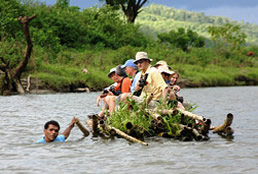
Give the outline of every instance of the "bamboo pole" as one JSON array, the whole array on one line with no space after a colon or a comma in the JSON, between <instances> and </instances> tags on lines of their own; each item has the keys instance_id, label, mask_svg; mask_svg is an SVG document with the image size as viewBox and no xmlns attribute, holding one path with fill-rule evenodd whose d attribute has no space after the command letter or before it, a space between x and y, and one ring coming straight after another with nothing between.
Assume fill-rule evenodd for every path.
<instances>
[{"instance_id":1,"label":"bamboo pole","mask_svg":"<svg viewBox=\"0 0 258 174\"><path fill-rule=\"evenodd\" d=\"M183 130L179 133L183 136L190 137L193 135L192 128L182 124L178 124L178 125L180 129L181 130Z\"/></svg>"},{"instance_id":2,"label":"bamboo pole","mask_svg":"<svg viewBox=\"0 0 258 174\"><path fill-rule=\"evenodd\" d=\"M162 132L158 134L158 136L166 138L174 138L176 136L171 135L166 132Z\"/></svg>"},{"instance_id":3,"label":"bamboo pole","mask_svg":"<svg viewBox=\"0 0 258 174\"><path fill-rule=\"evenodd\" d=\"M198 129L193 128L192 131L194 135L196 140L198 141L202 140L202 135L196 130Z\"/></svg>"},{"instance_id":4,"label":"bamboo pole","mask_svg":"<svg viewBox=\"0 0 258 174\"><path fill-rule=\"evenodd\" d=\"M205 122L204 120L203 124L201 128L201 132L203 135L207 135L209 132L211 125L211 120L209 119L205 119Z\"/></svg>"},{"instance_id":5,"label":"bamboo pole","mask_svg":"<svg viewBox=\"0 0 258 174\"><path fill-rule=\"evenodd\" d=\"M92 119L89 119L87 120L86 121L87 126L90 128L91 132L93 129L92 125L93 123L92 124L93 120Z\"/></svg>"},{"instance_id":6,"label":"bamboo pole","mask_svg":"<svg viewBox=\"0 0 258 174\"><path fill-rule=\"evenodd\" d=\"M231 125L233 120L233 114L229 113L230 114L227 114L226 118L223 124L219 126L214 128L213 131L213 133L216 133L225 131L225 129Z\"/></svg>"},{"instance_id":7,"label":"bamboo pole","mask_svg":"<svg viewBox=\"0 0 258 174\"><path fill-rule=\"evenodd\" d=\"M185 114L183 115L199 121L203 122L204 118L205 117L199 116L188 111L184 111L186 110L180 108L176 108L176 110L177 110L183 114Z\"/></svg>"},{"instance_id":8,"label":"bamboo pole","mask_svg":"<svg viewBox=\"0 0 258 174\"><path fill-rule=\"evenodd\" d=\"M227 126L229 127L226 127L226 129L224 131L225 134L228 135L233 135L234 131L231 127Z\"/></svg>"},{"instance_id":9,"label":"bamboo pole","mask_svg":"<svg viewBox=\"0 0 258 174\"><path fill-rule=\"evenodd\" d=\"M132 122L128 121L125 125L126 129L130 130L134 127L133 126Z\"/></svg>"},{"instance_id":10,"label":"bamboo pole","mask_svg":"<svg viewBox=\"0 0 258 174\"><path fill-rule=\"evenodd\" d=\"M98 136L99 131L98 126L98 122L97 118L93 118L93 119L86 120L86 123L91 130L91 134L92 133L94 137Z\"/></svg>"},{"instance_id":11,"label":"bamboo pole","mask_svg":"<svg viewBox=\"0 0 258 174\"><path fill-rule=\"evenodd\" d=\"M162 116L158 115L160 114L154 113L149 114L151 115L153 119L157 121L162 120Z\"/></svg>"},{"instance_id":12,"label":"bamboo pole","mask_svg":"<svg viewBox=\"0 0 258 174\"><path fill-rule=\"evenodd\" d=\"M162 115L169 115L169 114L173 115L173 116L178 114L178 111L173 109L167 110L169 109L161 109L163 110L159 111Z\"/></svg>"},{"instance_id":13,"label":"bamboo pole","mask_svg":"<svg viewBox=\"0 0 258 174\"><path fill-rule=\"evenodd\" d=\"M136 142L146 146L148 146L148 144L147 143L137 139L133 137L128 135L122 131L114 127L110 126L107 127L111 130L114 130L116 133L117 134L126 139L129 141L134 142Z\"/></svg>"},{"instance_id":14,"label":"bamboo pole","mask_svg":"<svg viewBox=\"0 0 258 174\"><path fill-rule=\"evenodd\" d=\"M98 124L98 128L102 128L103 131L106 131L106 125L104 120L102 119L100 120L99 120Z\"/></svg>"},{"instance_id":15,"label":"bamboo pole","mask_svg":"<svg viewBox=\"0 0 258 174\"><path fill-rule=\"evenodd\" d=\"M90 133L89 132L83 125L78 118L74 118L76 119L76 122L75 122L79 129L83 132L85 137L89 136Z\"/></svg>"}]
</instances>

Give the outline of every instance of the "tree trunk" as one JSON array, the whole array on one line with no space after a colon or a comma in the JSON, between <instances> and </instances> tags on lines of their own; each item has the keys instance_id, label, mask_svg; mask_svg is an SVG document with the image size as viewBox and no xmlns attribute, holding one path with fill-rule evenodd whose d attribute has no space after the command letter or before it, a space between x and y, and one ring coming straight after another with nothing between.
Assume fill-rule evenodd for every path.
<instances>
[{"instance_id":1,"label":"tree trunk","mask_svg":"<svg viewBox=\"0 0 258 174\"><path fill-rule=\"evenodd\" d=\"M136 0L130 0L127 2L127 6L123 5L125 4L120 4L124 13L125 14L127 18L127 22L130 23L134 23L137 16L141 11L140 10L142 7L148 0L137 0L137 3Z\"/></svg>"},{"instance_id":2,"label":"tree trunk","mask_svg":"<svg viewBox=\"0 0 258 174\"><path fill-rule=\"evenodd\" d=\"M1 56L1 61L4 63L0 65L0 70L4 72L5 75L4 75L1 87L1 94L6 95L8 95L17 92L20 94L24 94L25 92L20 80L22 72L24 71L28 63L31 56L33 46L29 30L29 22L37 16L35 15L34 15L30 17L25 16L23 17L19 17L18 20L21 24L23 27L23 29L25 37L27 44L26 48L26 52L24 56L24 58L15 68L11 68L9 65L9 62L7 61L2 57Z\"/></svg>"}]
</instances>

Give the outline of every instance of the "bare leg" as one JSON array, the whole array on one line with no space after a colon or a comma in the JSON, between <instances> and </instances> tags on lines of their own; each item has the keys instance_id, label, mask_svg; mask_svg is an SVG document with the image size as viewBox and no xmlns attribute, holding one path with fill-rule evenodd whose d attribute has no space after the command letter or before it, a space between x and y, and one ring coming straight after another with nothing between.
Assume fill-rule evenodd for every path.
<instances>
[{"instance_id":1,"label":"bare leg","mask_svg":"<svg viewBox=\"0 0 258 174\"><path fill-rule=\"evenodd\" d=\"M106 99L109 109L110 115L115 111L116 100L116 96L108 96Z\"/></svg>"},{"instance_id":2,"label":"bare leg","mask_svg":"<svg viewBox=\"0 0 258 174\"><path fill-rule=\"evenodd\" d=\"M104 117L105 110L107 110L109 106L108 105L106 99L108 97L104 97L106 98L103 98L104 104L101 111L98 115L100 117Z\"/></svg>"},{"instance_id":3,"label":"bare leg","mask_svg":"<svg viewBox=\"0 0 258 174\"><path fill-rule=\"evenodd\" d=\"M185 109L182 103L180 102L178 102L177 107L183 109Z\"/></svg>"}]
</instances>

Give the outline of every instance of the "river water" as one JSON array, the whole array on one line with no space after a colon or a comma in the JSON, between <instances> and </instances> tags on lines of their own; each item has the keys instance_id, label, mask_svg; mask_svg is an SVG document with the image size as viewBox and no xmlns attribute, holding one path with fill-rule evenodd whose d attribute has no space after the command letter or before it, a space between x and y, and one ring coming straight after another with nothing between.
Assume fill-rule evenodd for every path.
<instances>
[{"instance_id":1,"label":"river water","mask_svg":"<svg viewBox=\"0 0 258 174\"><path fill-rule=\"evenodd\" d=\"M100 110L95 104L96 97L100 93L73 93L63 94L25 95L0 97L0 173L6 174L11 173L18 173L23 174L34 173L71 173L75 174L84 173L110 173L114 174L127 173L131 174L138 173L178 173L204 173L215 174L219 173L236 174L244 173L249 174L258 174L258 169L258 87L219 87L215 88L200 88L182 89L181 92L185 99L199 106L193 113L204 116L211 119L213 125L222 125L227 113L233 113L234 119L232 126L235 132L233 140L228 140L210 132L209 134L210 140L203 142L183 142L172 139L167 139L159 137L150 138L145 140L149 145L148 147L134 143L130 143L124 139L106 140L89 137L83 138L82 134L78 128L74 127L68 139L65 143L36 144L35 142L43 136L43 126L45 122L51 119L57 120L61 127L61 132L66 128L73 116L77 116L84 124L88 114L96 113Z\"/></svg>"}]
</instances>

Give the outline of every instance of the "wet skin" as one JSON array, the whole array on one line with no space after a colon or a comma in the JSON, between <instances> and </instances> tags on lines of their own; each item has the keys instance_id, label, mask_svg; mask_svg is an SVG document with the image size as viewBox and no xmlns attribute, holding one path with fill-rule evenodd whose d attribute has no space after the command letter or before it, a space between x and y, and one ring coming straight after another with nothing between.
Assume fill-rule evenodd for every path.
<instances>
[{"instance_id":1,"label":"wet skin","mask_svg":"<svg viewBox=\"0 0 258 174\"><path fill-rule=\"evenodd\" d=\"M58 135L59 131L58 126L57 126L50 124L48 128L46 129L44 129L45 138L46 142L53 142L56 138Z\"/></svg>"}]
</instances>

